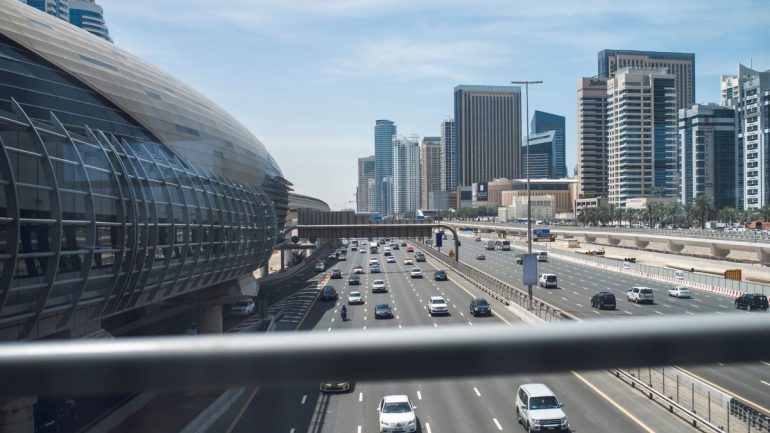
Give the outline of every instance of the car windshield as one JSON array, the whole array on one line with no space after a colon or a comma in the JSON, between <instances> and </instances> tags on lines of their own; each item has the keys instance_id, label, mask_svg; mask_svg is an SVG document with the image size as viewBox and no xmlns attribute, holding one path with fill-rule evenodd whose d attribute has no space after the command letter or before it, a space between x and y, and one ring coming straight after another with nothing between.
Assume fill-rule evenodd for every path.
<instances>
[{"instance_id":1,"label":"car windshield","mask_svg":"<svg viewBox=\"0 0 770 433\"><path fill-rule=\"evenodd\" d=\"M350 292L349 296L352 297L361 297L360 292L354 291L355 292Z\"/></svg>"},{"instance_id":2,"label":"car windshield","mask_svg":"<svg viewBox=\"0 0 770 433\"><path fill-rule=\"evenodd\" d=\"M547 278L546 276L546 280L549 282L553 282L556 281L556 276L549 276Z\"/></svg>"},{"instance_id":3,"label":"car windshield","mask_svg":"<svg viewBox=\"0 0 770 433\"><path fill-rule=\"evenodd\" d=\"M651 289L641 289L640 292L644 294L651 294L653 293Z\"/></svg>"},{"instance_id":4,"label":"car windshield","mask_svg":"<svg viewBox=\"0 0 770 433\"><path fill-rule=\"evenodd\" d=\"M376 310L382 311L391 309L390 308L389 305L385 304L380 304L376 306Z\"/></svg>"},{"instance_id":5,"label":"car windshield","mask_svg":"<svg viewBox=\"0 0 770 433\"><path fill-rule=\"evenodd\" d=\"M244 307L248 306L248 302L246 301L239 301L241 302L236 302L235 305L237 307Z\"/></svg>"},{"instance_id":6,"label":"car windshield","mask_svg":"<svg viewBox=\"0 0 770 433\"><path fill-rule=\"evenodd\" d=\"M432 299L429 301L433 304L443 304L446 302L442 299Z\"/></svg>"},{"instance_id":7,"label":"car windshield","mask_svg":"<svg viewBox=\"0 0 770 433\"><path fill-rule=\"evenodd\" d=\"M410 404L407 402L399 402L395 403L384 403L382 411L384 413L408 413L412 411Z\"/></svg>"},{"instance_id":8,"label":"car windshield","mask_svg":"<svg viewBox=\"0 0 770 433\"><path fill-rule=\"evenodd\" d=\"M474 303L476 306L487 306L488 304L488 302L484 300L478 300L474 301Z\"/></svg>"},{"instance_id":9,"label":"car windshield","mask_svg":"<svg viewBox=\"0 0 770 433\"><path fill-rule=\"evenodd\" d=\"M547 396L545 397L534 397L530 398L529 403L529 407L531 410L546 409L552 409L559 408L559 404L554 396Z\"/></svg>"}]
</instances>

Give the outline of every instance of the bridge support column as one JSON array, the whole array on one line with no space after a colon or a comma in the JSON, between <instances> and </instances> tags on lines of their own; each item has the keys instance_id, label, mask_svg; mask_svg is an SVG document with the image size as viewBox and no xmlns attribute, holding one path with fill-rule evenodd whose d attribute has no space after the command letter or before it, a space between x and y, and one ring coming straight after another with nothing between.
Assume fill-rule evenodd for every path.
<instances>
[{"instance_id":1,"label":"bridge support column","mask_svg":"<svg viewBox=\"0 0 770 433\"><path fill-rule=\"evenodd\" d=\"M640 239L636 239L634 240L636 247L644 249L645 247L646 249L649 244L649 241L639 240Z\"/></svg>"},{"instance_id":2,"label":"bridge support column","mask_svg":"<svg viewBox=\"0 0 770 433\"><path fill-rule=\"evenodd\" d=\"M766 264L770 264L770 248L766 248L758 247L757 252L758 259L759 259L761 263Z\"/></svg>"},{"instance_id":3,"label":"bridge support column","mask_svg":"<svg viewBox=\"0 0 770 433\"><path fill-rule=\"evenodd\" d=\"M713 256L724 258L725 257L730 253L730 250L717 247L715 244L711 244L710 247L710 251Z\"/></svg>"},{"instance_id":4,"label":"bridge support column","mask_svg":"<svg viewBox=\"0 0 770 433\"><path fill-rule=\"evenodd\" d=\"M676 243L672 241L667 241L667 245L669 250L673 252L680 252L684 249L685 245L683 244Z\"/></svg>"},{"instance_id":5,"label":"bridge support column","mask_svg":"<svg viewBox=\"0 0 770 433\"><path fill-rule=\"evenodd\" d=\"M593 243L596 241L596 236L590 236L586 234L585 236L584 234L584 239L586 242Z\"/></svg>"},{"instance_id":6,"label":"bridge support column","mask_svg":"<svg viewBox=\"0 0 770 433\"><path fill-rule=\"evenodd\" d=\"M199 306L198 325L198 334L222 334L223 330L222 308L222 304L215 304L211 305L203 305Z\"/></svg>"},{"instance_id":7,"label":"bridge support column","mask_svg":"<svg viewBox=\"0 0 770 433\"><path fill-rule=\"evenodd\" d=\"M608 237L608 243L613 246L617 246L620 244L621 240L621 239L610 237Z\"/></svg>"},{"instance_id":8,"label":"bridge support column","mask_svg":"<svg viewBox=\"0 0 770 433\"><path fill-rule=\"evenodd\" d=\"M8 398L4 397L0 399L0 431L7 433L34 433L34 405L37 401L37 397L24 397Z\"/></svg>"}]
</instances>

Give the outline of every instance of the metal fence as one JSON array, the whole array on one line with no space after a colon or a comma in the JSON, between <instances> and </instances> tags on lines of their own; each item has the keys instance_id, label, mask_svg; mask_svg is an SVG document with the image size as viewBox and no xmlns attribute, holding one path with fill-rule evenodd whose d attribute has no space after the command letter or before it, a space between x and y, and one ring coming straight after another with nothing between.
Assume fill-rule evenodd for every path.
<instances>
[{"instance_id":1,"label":"metal fence","mask_svg":"<svg viewBox=\"0 0 770 433\"><path fill-rule=\"evenodd\" d=\"M610 270L654 279L671 284L686 286L697 289L720 293L726 295L735 297L742 293L761 293L770 296L770 285L752 282L727 279L722 277L664 268L648 265L627 262L571 251L559 251L555 252L551 249L547 245L533 245L533 249L547 251L552 255L594 264L595 266Z\"/></svg>"}]
</instances>

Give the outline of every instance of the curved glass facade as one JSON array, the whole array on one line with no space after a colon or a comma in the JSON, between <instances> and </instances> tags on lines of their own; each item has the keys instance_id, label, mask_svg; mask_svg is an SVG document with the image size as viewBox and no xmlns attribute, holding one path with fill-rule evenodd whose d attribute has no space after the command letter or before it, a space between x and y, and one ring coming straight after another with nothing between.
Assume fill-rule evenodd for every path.
<instances>
[{"instance_id":1,"label":"curved glass facade","mask_svg":"<svg viewBox=\"0 0 770 433\"><path fill-rule=\"evenodd\" d=\"M10 38L0 24L0 329L14 329L15 338L32 338L66 329L76 320L95 320L214 285L234 281L267 263L282 227L288 207L289 182L283 178L277 164L267 152L255 172L263 177L228 176L228 166L201 165L182 156L184 146L224 153L201 136L201 141L187 140L183 147L166 143L167 136L156 135L98 90ZM190 134L195 123L176 124L181 133ZM232 148L233 155L249 146L242 143ZM99 60L89 57L81 62L98 66ZM44 318L47 324L44 332L39 325Z\"/></svg>"}]
</instances>

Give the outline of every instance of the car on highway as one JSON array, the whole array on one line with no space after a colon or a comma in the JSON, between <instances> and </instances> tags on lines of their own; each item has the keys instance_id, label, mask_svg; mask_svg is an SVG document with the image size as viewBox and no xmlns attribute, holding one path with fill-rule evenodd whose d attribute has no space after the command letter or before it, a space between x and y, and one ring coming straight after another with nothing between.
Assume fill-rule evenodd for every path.
<instances>
[{"instance_id":1,"label":"car on highway","mask_svg":"<svg viewBox=\"0 0 770 433\"><path fill-rule=\"evenodd\" d=\"M315 266L315 272L321 272L325 271L325 263L323 262L318 262Z\"/></svg>"},{"instance_id":2,"label":"car on highway","mask_svg":"<svg viewBox=\"0 0 770 433\"><path fill-rule=\"evenodd\" d=\"M522 255L517 255L515 260L516 262L516 264L522 265L523 263L523 259Z\"/></svg>"},{"instance_id":3,"label":"car on highway","mask_svg":"<svg viewBox=\"0 0 770 433\"><path fill-rule=\"evenodd\" d=\"M483 298L476 298L471 300L469 310L471 315L475 316L486 315L492 315L492 310L490 304Z\"/></svg>"},{"instance_id":4,"label":"car on highway","mask_svg":"<svg viewBox=\"0 0 770 433\"><path fill-rule=\"evenodd\" d=\"M325 381L321 383L319 387L320 391L326 393L339 392L341 393L348 392L352 389L351 382L345 381Z\"/></svg>"},{"instance_id":5,"label":"car on highway","mask_svg":"<svg viewBox=\"0 0 770 433\"><path fill-rule=\"evenodd\" d=\"M411 269L410 274L411 278L422 278L423 276L423 274L420 268L416 267L415 267Z\"/></svg>"},{"instance_id":6,"label":"car on highway","mask_svg":"<svg viewBox=\"0 0 770 433\"><path fill-rule=\"evenodd\" d=\"M486 259L485 254L484 254L481 253L476 255L476 260L484 260Z\"/></svg>"},{"instance_id":7,"label":"car on highway","mask_svg":"<svg viewBox=\"0 0 770 433\"><path fill-rule=\"evenodd\" d=\"M394 250L400 250L400 248L398 244L394 242L394 243L391 244L391 249Z\"/></svg>"},{"instance_id":8,"label":"car on highway","mask_svg":"<svg viewBox=\"0 0 770 433\"><path fill-rule=\"evenodd\" d=\"M548 257L547 252L542 251L537 253L537 261L540 262L546 262L548 261Z\"/></svg>"},{"instance_id":9,"label":"car on highway","mask_svg":"<svg viewBox=\"0 0 770 433\"><path fill-rule=\"evenodd\" d=\"M481 242L482 240L483 239L479 236L475 237L474 241L477 242Z\"/></svg>"},{"instance_id":10,"label":"car on highway","mask_svg":"<svg viewBox=\"0 0 770 433\"><path fill-rule=\"evenodd\" d=\"M413 265L413 261L412 258L408 257L406 257L403 262L404 265Z\"/></svg>"},{"instance_id":11,"label":"car on highway","mask_svg":"<svg viewBox=\"0 0 770 433\"><path fill-rule=\"evenodd\" d=\"M755 293L753 294L745 294L735 299L735 304L736 308L741 309L745 309L748 311L759 309L766 310L768 309L768 300L766 296L762 294Z\"/></svg>"},{"instance_id":12,"label":"car on highway","mask_svg":"<svg viewBox=\"0 0 770 433\"><path fill-rule=\"evenodd\" d=\"M379 403L377 409L379 413L379 430L381 433L388 432L416 432L418 429L418 424L416 416L414 412L416 408L406 395L390 395L384 397Z\"/></svg>"},{"instance_id":13,"label":"car on highway","mask_svg":"<svg viewBox=\"0 0 770 433\"><path fill-rule=\"evenodd\" d=\"M330 273L330 277L333 279L341 279L342 277L342 273L340 269L338 268L334 268L336 269L332 269Z\"/></svg>"},{"instance_id":14,"label":"car on highway","mask_svg":"<svg viewBox=\"0 0 770 433\"><path fill-rule=\"evenodd\" d=\"M366 249L364 248L360 248L359 251L359 253L366 253Z\"/></svg>"},{"instance_id":15,"label":"car on highway","mask_svg":"<svg viewBox=\"0 0 770 433\"><path fill-rule=\"evenodd\" d=\"M447 281L448 279L448 275L446 271L442 270L437 270L434 274L434 280L437 281Z\"/></svg>"},{"instance_id":16,"label":"car on highway","mask_svg":"<svg viewBox=\"0 0 770 433\"><path fill-rule=\"evenodd\" d=\"M380 304L376 304L374 312L375 319L386 318L392 318L393 314L392 309L389 304L382 303Z\"/></svg>"},{"instance_id":17,"label":"car on highway","mask_svg":"<svg viewBox=\"0 0 770 433\"><path fill-rule=\"evenodd\" d=\"M591 305L593 308L614 310L616 307L616 298L611 292L601 291L592 296L591 301Z\"/></svg>"},{"instance_id":18,"label":"car on highway","mask_svg":"<svg viewBox=\"0 0 770 433\"><path fill-rule=\"evenodd\" d=\"M352 305L357 304L362 304L364 303L363 298L360 292L358 291L351 291L348 295L348 304Z\"/></svg>"},{"instance_id":19,"label":"car on highway","mask_svg":"<svg viewBox=\"0 0 770 433\"><path fill-rule=\"evenodd\" d=\"M331 260L335 260L337 259L337 255L333 252L327 256L327 259Z\"/></svg>"},{"instance_id":20,"label":"car on highway","mask_svg":"<svg viewBox=\"0 0 770 433\"><path fill-rule=\"evenodd\" d=\"M361 283L360 278L358 275L354 274L352 275L350 275L348 279L348 284L351 285L360 285Z\"/></svg>"},{"instance_id":21,"label":"car on highway","mask_svg":"<svg viewBox=\"0 0 770 433\"><path fill-rule=\"evenodd\" d=\"M379 273L381 272L381 268L380 268L379 264L375 264L370 267L370 273Z\"/></svg>"},{"instance_id":22,"label":"car on highway","mask_svg":"<svg viewBox=\"0 0 770 433\"><path fill-rule=\"evenodd\" d=\"M387 288L384 280L374 280L372 283L372 292L375 293L382 293L387 292Z\"/></svg>"},{"instance_id":23,"label":"car on highway","mask_svg":"<svg viewBox=\"0 0 770 433\"><path fill-rule=\"evenodd\" d=\"M377 264L378 266L379 262L378 258L374 257L372 258L370 258L369 261L370 266Z\"/></svg>"},{"instance_id":24,"label":"car on highway","mask_svg":"<svg viewBox=\"0 0 770 433\"><path fill-rule=\"evenodd\" d=\"M424 262L426 261L426 257L425 256L422 252L419 252L415 254L415 261L418 262Z\"/></svg>"},{"instance_id":25,"label":"car on highway","mask_svg":"<svg viewBox=\"0 0 770 433\"><path fill-rule=\"evenodd\" d=\"M354 245L350 247L350 251L357 251L358 249L358 247Z\"/></svg>"},{"instance_id":26,"label":"car on highway","mask_svg":"<svg viewBox=\"0 0 770 433\"><path fill-rule=\"evenodd\" d=\"M555 274L550 274L544 273L539 275L538 282L538 286L545 288L557 288L557 278Z\"/></svg>"},{"instance_id":27,"label":"car on highway","mask_svg":"<svg viewBox=\"0 0 770 433\"><path fill-rule=\"evenodd\" d=\"M364 270L362 266L358 265L359 266L355 266L352 271L355 274L363 274L364 272Z\"/></svg>"},{"instance_id":28,"label":"car on highway","mask_svg":"<svg viewBox=\"0 0 770 433\"><path fill-rule=\"evenodd\" d=\"M388 256L386 260L386 263L396 263L396 259L395 256Z\"/></svg>"},{"instance_id":29,"label":"car on highway","mask_svg":"<svg viewBox=\"0 0 770 433\"><path fill-rule=\"evenodd\" d=\"M236 316L248 316L254 313L256 309L255 303L251 298L246 300L241 300L233 303L230 310L230 314Z\"/></svg>"},{"instance_id":30,"label":"car on highway","mask_svg":"<svg viewBox=\"0 0 770 433\"><path fill-rule=\"evenodd\" d=\"M652 304L654 301L654 294L652 288L642 287L632 287L627 293L627 300L631 302L640 303L648 303Z\"/></svg>"},{"instance_id":31,"label":"car on highway","mask_svg":"<svg viewBox=\"0 0 770 433\"><path fill-rule=\"evenodd\" d=\"M324 286L321 291L320 300L323 301L336 301L339 297L338 293L337 292L334 287L330 286Z\"/></svg>"},{"instance_id":32,"label":"car on highway","mask_svg":"<svg viewBox=\"0 0 770 433\"><path fill-rule=\"evenodd\" d=\"M338 261L346 261L346 254L342 253L344 254L340 254L338 258Z\"/></svg>"},{"instance_id":33,"label":"car on highway","mask_svg":"<svg viewBox=\"0 0 770 433\"><path fill-rule=\"evenodd\" d=\"M670 297L683 298L691 298L691 292L689 288L680 286L677 286L672 288L668 289L668 294Z\"/></svg>"},{"instance_id":34,"label":"car on highway","mask_svg":"<svg viewBox=\"0 0 770 433\"><path fill-rule=\"evenodd\" d=\"M524 425L525 429L529 432L540 431L569 431L569 424L567 416L562 409L563 405L558 400L552 391L544 384L533 384L523 384L518 389L516 397L516 418L519 423Z\"/></svg>"},{"instance_id":35,"label":"car on highway","mask_svg":"<svg viewBox=\"0 0 770 433\"><path fill-rule=\"evenodd\" d=\"M384 256L390 256L392 253L391 248L387 246L385 246L384 249Z\"/></svg>"},{"instance_id":36,"label":"car on highway","mask_svg":"<svg viewBox=\"0 0 770 433\"><path fill-rule=\"evenodd\" d=\"M407 248L406 252L411 253L415 252L414 251L414 248L411 246L407 247Z\"/></svg>"},{"instance_id":37,"label":"car on highway","mask_svg":"<svg viewBox=\"0 0 770 433\"><path fill-rule=\"evenodd\" d=\"M448 306L445 300L442 296L433 296L429 298L428 307L429 313L432 317L434 315L441 314L448 315L449 313Z\"/></svg>"},{"instance_id":38,"label":"car on highway","mask_svg":"<svg viewBox=\"0 0 770 433\"><path fill-rule=\"evenodd\" d=\"M400 241L400 246L402 247L406 247L407 245L408 244L404 241L402 241L401 243Z\"/></svg>"}]
</instances>

